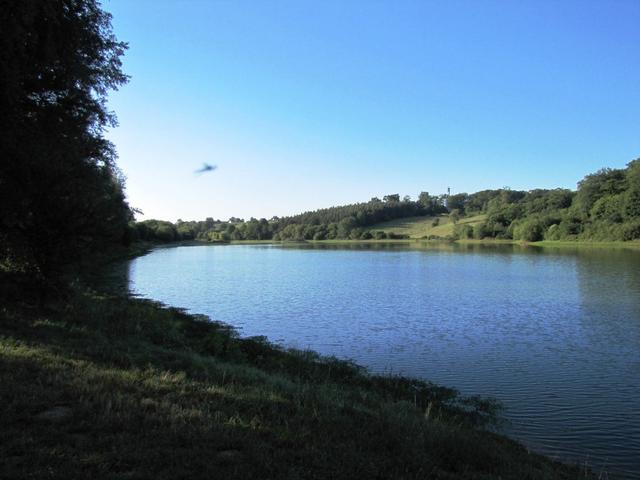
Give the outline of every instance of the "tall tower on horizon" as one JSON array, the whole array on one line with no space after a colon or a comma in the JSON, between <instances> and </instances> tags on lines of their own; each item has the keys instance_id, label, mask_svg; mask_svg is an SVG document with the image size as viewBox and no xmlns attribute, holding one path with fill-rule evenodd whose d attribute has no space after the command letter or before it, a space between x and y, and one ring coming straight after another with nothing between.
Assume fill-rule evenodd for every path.
<instances>
[{"instance_id":1,"label":"tall tower on horizon","mask_svg":"<svg viewBox=\"0 0 640 480\"><path fill-rule=\"evenodd\" d=\"M451 187L447 187L447 194L446 194L443 202L443 206L448 209L448 201L450 194Z\"/></svg>"}]
</instances>

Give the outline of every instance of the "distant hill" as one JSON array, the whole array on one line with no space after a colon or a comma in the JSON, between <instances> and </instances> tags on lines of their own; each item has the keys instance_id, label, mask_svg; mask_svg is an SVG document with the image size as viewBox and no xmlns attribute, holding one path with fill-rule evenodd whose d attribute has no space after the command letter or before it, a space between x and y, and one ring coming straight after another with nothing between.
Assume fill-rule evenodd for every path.
<instances>
[{"instance_id":1,"label":"distant hill","mask_svg":"<svg viewBox=\"0 0 640 480\"><path fill-rule=\"evenodd\" d=\"M145 240L166 241L197 239L207 241L256 240L323 240L342 239L361 240L394 238L509 239L527 241L553 240L622 241L640 239L640 158L629 163L625 169L605 168L587 176L579 182L577 191L565 189L535 189L527 191L512 190L508 188L450 195L432 196L422 191L416 200L396 194L385 195L382 199L375 197L367 202L331 207L280 218L243 220L233 217L227 221L208 219L204 221L171 223L154 220L131 224L131 237Z\"/></svg>"}]
</instances>

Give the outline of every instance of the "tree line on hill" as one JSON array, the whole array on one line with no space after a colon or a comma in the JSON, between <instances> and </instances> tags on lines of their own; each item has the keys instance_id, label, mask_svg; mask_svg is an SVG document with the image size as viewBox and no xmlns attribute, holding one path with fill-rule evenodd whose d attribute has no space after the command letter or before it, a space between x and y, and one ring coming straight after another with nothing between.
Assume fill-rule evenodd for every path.
<instances>
[{"instance_id":1,"label":"tree line on hill","mask_svg":"<svg viewBox=\"0 0 640 480\"><path fill-rule=\"evenodd\" d=\"M327 208L285 217L273 217L269 220L252 218L247 221L233 217L226 221L215 220L208 218L204 221L192 221L186 222L179 220L174 224L166 221L148 220L132 224L132 238L151 241L200 240L218 242L237 240L306 240L396 238L402 237L380 231L371 232L369 228L377 223L414 216L429 216L447 213L443 197L432 196L422 191L414 202L407 196L401 199L399 194L385 195L382 200L376 197L366 202Z\"/></svg>"},{"instance_id":2,"label":"tree line on hill","mask_svg":"<svg viewBox=\"0 0 640 480\"><path fill-rule=\"evenodd\" d=\"M486 197L481 209L477 211L477 204L472 199L472 195L461 194L457 196L455 206L462 214L479 211L486 214L486 220L474 226L458 226L456 233L457 238L491 238L529 241L554 240L621 241L640 239L640 158L628 163L625 169L605 168L587 176L579 182L577 192L563 189L548 190L512 191L507 189L497 190Z\"/></svg>"},{"instance_id":3,"label":"tree line on hill","mask_svg":"<svg viewBox=\"0 0 640 480\"><path fill-rule=\"evenodd\" d=\"M184 222L180 220L176 223L154 220L149 220L132 224L131 238L155 241L198 240L220 242L235 240L305 240L402 238L404 236L385 232L375 226L379 223L408 217L449 215L455 224L461 218L482 214L486 219L474 225L456 224L452 239L509 239L529 241L554 240L631 240L640 238L640 158L631 162L623 169L606 168L585 177L578 185L577 191L562 189L519 191L506 188L445 196L432 196L423 191L414 202L407 196L401 199L399 194L388 195L365 202L317 210L287 217L244 221L233 217L227 221L212 220Z\"/></svg>"}]
</instances>

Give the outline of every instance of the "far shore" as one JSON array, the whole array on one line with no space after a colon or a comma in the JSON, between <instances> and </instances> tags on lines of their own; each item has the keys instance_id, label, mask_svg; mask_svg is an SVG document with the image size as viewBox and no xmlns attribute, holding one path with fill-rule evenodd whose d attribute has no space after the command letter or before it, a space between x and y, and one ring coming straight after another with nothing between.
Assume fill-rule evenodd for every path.
<instances>
[{"instance_id":1,"label":"far shore","mask_svg":"<svg viewBox=\"0 0 640 480\"><path fill-rule=\"evenodd\" d=\"M551 241L525 242L517 240L499 239L484 239L480 240L472 239L460 239L456 240L442 239L430 239L411 238L407 239L370 239L366 240L352 239L312 240L289 241L267 240L233 240L228 243L219 243L222 244L235 244L239 245L262 244L288 244L305 243L322 245L325 244L439 244L486 245L513 245L539 247L569 248L613 248L640 249L640 241L562 241ZM187 244L211 244L211 242L194 241Z\"/></svg>"},{"instance_id":2,"label":"far shore","mask_svg":"<svg viewBox=\"0 0 640 480\"><path fill-rule=\"evenodd\" d=\"M356 239L348 239L283 241L279 240L233 240L229 242L214 242L199 240L187 240L165 243L144 242L144 249L155 248L167 248L179 246L230 245L287 245L302 244L335 245L346 244L350 245L363 244L394 244L415 245L428 244L435 245L439 244L480 245L516 245L526 247L567 248L627 249L640 250L640 240L626 241L551 241L525 242L517 240L501 239L461 239L455 240L443 238L437 239L408 238L410 239L370 239L366 240Z\"/></svg>"}]
</instances>

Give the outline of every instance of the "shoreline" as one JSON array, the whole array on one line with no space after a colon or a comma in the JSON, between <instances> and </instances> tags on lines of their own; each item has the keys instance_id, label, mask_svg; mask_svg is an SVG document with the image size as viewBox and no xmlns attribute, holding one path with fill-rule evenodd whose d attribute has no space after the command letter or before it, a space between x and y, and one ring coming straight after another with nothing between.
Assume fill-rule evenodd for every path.
<instances>
[{"instance_id":1,"label":"shoreline","mask_svg":"<svg viewBox=\"0 0 640 480\"><path fill-rule=\"evenodd\" d=\"M492 425L499 408L492 400L461 396L456 390L403 376L376 375L350 361L277 346L262 337L239 338L233 327L150 300L78 291L66 304L50 305L47 313L15 306L4 308L0 331L0 352L5 368L0 365L0 381L13 387L0 392L4 406L0 453L9 460L0 470L8 478L19 478L52 472L67 478L100 477L99 471L112 471L124 462L129 471L161 478L210 475L233 479L267 476L271 478L293 478L300 468L314 478L421 478L429 470L437 477L460 480L483 477L577 479L579 469L530 451L519 442L484 427ZM9 453L28 441L32 447L28 463ZM61 446L51 452L47 447L52 441ZM190 448L180 447L188 437Z\"/></svg>"},{"instance_id":2,"label":"shoreline","mask_svg":"<svg viewBox=\"0 0 640 480\"><path fill-rule=\"evenodd\" d=\"M438 245L436 244L481 245L491 246L496 245L515 245L523 247L568 248L630 249L635 250L640 249L640 241L583 241L579 240L571 241L550 241L526 242L517 240L499 239L485 239L481 240L469 239L450 240L446 239L387 239L377 240L373 239L363 240L342 239L320 240L281 241L271 240L233 240L229 242L216 242L198 241L176 242L168 244L157 244L160 246L164 245L169 246L234 245L248 245L255 244L260 245L315 244L319 245L360 244L427 244Z\"/></svg>"},{"instance_id":3,"label":"shoreline","mask_svg":"<svg viewBox=\"0 0 640 480\"><path fill-rule=\"evenodd\" d=\"M0 381L13 387L0 393L4 406L5 443L0 442L0 455L30 440L33 452L26 463L9 454L7 478L42 474L53 465L67 478L91 477L125 462L128 472L150 474L161 478L210 475L238 479L267 474L271 478L292 478L303 471L316 478L423 478L428 471L432 476L456 480L500 477L515 480L521 478L557 479L592 478L585 470L532 452L517 441L492 430L501 406L491 399L461 396L456 390L414 378L373 374L353 362L273 345L264 337L241 338L233 327L149 300L76 287L70 298L41 312L18 305L4 305L0 333L0 352L7 368L0 367ZM120 260L146 254L153 245L136 245ZM63 446L57 451L55 463L46 448L49 438ZM190 449L180 448L185 438L189 438ZM79 434L83 438L81 446L73 439ZM116 456L104 455L105 446ZM86 462L87 457L99 459L96 463Z\"/></svg>"}]
</instances>

